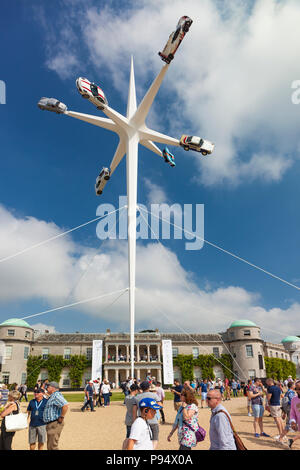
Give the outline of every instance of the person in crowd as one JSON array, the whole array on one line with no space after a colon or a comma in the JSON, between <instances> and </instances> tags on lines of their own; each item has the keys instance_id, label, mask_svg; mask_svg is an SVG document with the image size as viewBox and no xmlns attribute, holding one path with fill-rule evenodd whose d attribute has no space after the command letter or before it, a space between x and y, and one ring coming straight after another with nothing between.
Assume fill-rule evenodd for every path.
<instances>
[{"instance_id":1,"label":"person in crowd","mask_svg":"<svg viewBox=\"0 0 300 470\"><path fill-rule=\"evenodd\" d=\"M84 412L88 405L90 408L92 413L93 411L94 413L94 399L93 401L94 393L94 388L93 381L90 381L86 387L85 388L85 394L86 400L84 404L81 409L82 412Z\"/></svg>"},{"instance_id":2,"label":"person in crowd","mask_svg":"<svg viewBox=\"0 0 300 470\"><path fill-rule=\"evenodd\" d=\"M291 429L290 420L291 402L293 398L297 396L297 394L295 390L296 384L293 382L287 382L288 389L284 396L282 400L282 408L283 414L282 418L286 420L286 424L285 428L283 432L280 436L279 440L282 444L286 440L286 436L287 434L290 430Z\"/></svg>"},{"instance_id":3,"label":"person in crowd","mask_svg":"<svg viewBox=\"0 0 300 470\"><path fill-rule=\"evenodd\" d=\"M261 436L270 437L269 435L264 432L263 427L263 418L264 410L263 399L264 393L262 384L260 378L255 378L253 384L249 387L248 394L249 398L251 402L252 412L254 419L254 436L257 438Z\"/></svg>"},{"instance_id":4,"label":"person in crowd","mask_svg":"<svg viewBox=\"0 0 300 470\"><path fill-rule=\"evenodd\" d=\"M28 402L27 393L27 388L26 384L21 384L18 390L20 393L21 394L20 401L21 402L23 397L24 397L26 402Z\"/></svg>"},{"instance_id":5,"label":"person in crowd","mask_svg":"<svg viewBox=\"0 0 300 470\"><path fill-rule=\"evenodd\" d=\"M290 423L293 430L293 431L297 432L298 430L298 434L292 439L288 439L288 445L291 449L295 441L300 439L300 385L300 381L297 381L295 385L295 391L297 395L296 397L292 398L291 402L290 419Z\"/></svg>"},{"instance_id":6,"label":"person in crowd","mask_svg":"<svg viewBox=\"0 0 300 470\"><path fill-rule=\"evenodd\" d=\"M126 409L127 409L125 418L126 432L126 439L124 440L122 449L125 450L127 449L128 439L130 435L131 429L134 419L133 408L136 404L135 398L136 396L139 392L139 388L137 384L132 384L130 388L130 394L125 397L125 401Z\"/></svg>"},{"instance_id":7,"label":"person in crowd","mask_svg":"<svg viewBox=\"0 0 300 470\"><path fill-rule=\"evenodd\" d=\"M216 389L214 390L210 390L207 395L207 402L210 409L211 407L210 432L209 430L210 440L210 450L236 450L236 446L232 429L230 423L229 419L231 419L229 414L226 409L222 404L222 396L220 390Z\"/></svg>"},{"instance_id":8,"label":"person in crowd","mask_svg":"<svg viewBox=\"0 0 300 470\"><path fill-rule=\"evenodd\" d=\"M133 414L134 420L138 416L139 408L139 403L146 398L150 398L156 402L157 402L160 407L163 405L159 402L159 398L157 394L153 392L150 392L150 384L147 380L140 383L140 388L142 392L135 397L135 406L133 406ZM153 447L154 451L157 448L159 435L159 427L158 420L155 413L153 418L146 420L150 426L152 433ZM156 410L160 409L160 408L156 408Z\"/></svg>"},{"instance_id":9,"label":"person in crowd","mask_svg":"<svg viewBox=\"0 0 300 470\"><path fill-rule=\"evenodd\" d=\"M231 395L230 384L229 379L226 377L225 376L224 383L225 399L226 401L231 399Z\"/></svg>"},{"instance_id":10,"label":"person in crowd","mask_svg":"<svg viewBox=\"0 0 300 470\"><path fill-rule=\"evenodd\" d=\"M0 446L0 450L11 450L12 443L15 432L7 432L5 425L5 417L11 414L18 414L20 411L20 406L19 402L21 394L18 390L13 390L8 393L8 399L3 411L1 412L0 416L2 419L1 425Z\"/></svg>"},{"instance_id":11,"label":"person in crowd","mask_svg":"<svg viewBox=\"0 0 300 470\"><path fill-rule=\"evenodd\" d=\"M139 416L132 424L129 438L127 442L127 450L154 450L154 441L152 433L152 429L149 422L155 418L156 411L160 409L160 405L151 397L144 397L139 403ZM142 384L146 382L142 382Z\"/></svg>"},{"instance_id":12,"label":"person in crowd","mask_svg":"<svg viewBox=\"0 0 300 470\"><path fill-rule=\"evenodd\" d=\"M161 382L157 382L156 385L156 393L159 399L159 401L162 405L162 407L159 411L161 416L161 424L165 424L165 416L164 412L163 405L165 398L165 393L161 385Z\"/></svg>"},{"instance_id":13,"label":"person in crowd","mask_svg":"<svg viewBox=\"0 0 300 470\"><path fill-rule=\"evenodd\" d=\"M173 393L174 397L174 408L176 412L178 411L181 406L181 402L180 400L181 394L183 387L178 379L175 379L174 382L174 386L172 387L170 391Z\"/></svg>"},{"instance_id":14,"label":"person in crowd","mask_svg":"<svg viewBox=\"0 0 300 470\"><path fill-rule=\"evenodd\" d=\"M8 400L8 396L9 392L7 387L6 384L2 384L2 386L0 390L0 408L5 407L6 404Z\"/></svg>"},{"instance_id":15,"label":"person in crowd","mask_svg":"<svg viewBox=\"0 0 300 470\"><path fill-rule=\"evenodd\" d=\"M110 398L111 388L109 383L107 379L104 379L103 384L101 390L101 392L103 397L104 403L104 408L110 405Z\"/></svg>"},{"instance_id":16,"label":"person in crowd","mask_svg":"<svg viewBox=\"0 0 300 470\"><path fill-rule=\"evenodd\" d=\"M252 416L251 411L251 401L248 395L249 389L252 385L253 383L252 379L249 379L247 383L248 384L244 384L244 388L243 392L245 397L247 397L247 406L248 416L250 417Z\"/></svg>"},{"instance_id":17,"label":"person in crowd","mask_svg":"<svg viewBox=\"0 0 300 470\"><path fill-rule=\"evenodd\" d=\"M120 387L122 390L124 394L124 403L123 403L125 406L125 401L126 397L130 394L130 390L128 386L129 382L128 378L126 381L121 382Z\"/></svg>"},{"instance_id":18,"label":"person in crowd","mask_svg":"<svg viewBox=\"0 0 300 470\"><path fill-rule=\"evenodd\" d=\"M231 388L233 393L233 397L238 397L238 383L233 377L233 379L231 383Z\"/></svg>"},{"instance_id":19,"label":"person in crowd","mask_svg":"<svg viewBox=\"0 0 300 470\"><path fill-rule=\"evenodd\" d=\"M43 415L47 400L44 396L44 390L42 388L34 390L34 399L30 400L27 410L28 414L28 417L30 417L29 430L29 442L30 450L35 450L36 446L36 442L38 441L38 450L43 450L46 439L46 424L43 420Z\"/></svg>"},{"instance_id":20,"label":"person in crowd","mask_svg":"<svg viewBox=\"0 0 300 470\"><path fill-rule=\"evenodd\" d=\"M37 382L34 387L34 390L39 389L40 389L42 384L41 381L42 380L37 380Z\"/></svg>"},{"instance_id":21,"label":"person in crowd","mask_svg":"<svg viewBox=\"0 0 300 470\"><path fill-rule=\"evenodd\" d=\"M279 434L273 438L279 440L281 435L282 435L284 430L284 426L283 421L281 417L281 395L282 393L280 388L275 383L273 379L269 378L266 380L267 386L267 398L268 408L272 417L273 417L277 427Z\"/></svg>"},{"instance_id":22,"label":"person in crowd","mask_svg":"<svg viewBox=\"0 0 300 470\"><path fill-rule=\"evenodd\" d=\"M177 413L172 429L167 438L170 443L171 437L178 428L178 434L179 450L190 450L197 445L197 442L195 434L199 427L198 420L198 402L195 397L194 393L187 389L183 389L181 396L181 406Z\"/></svg>"},{"instance_id":23,"label":"person in crowd","mask_svg":"<svg viewBox=\"0 0 300 470\"><path fill-rule=\"evenodd\" d=\"M50 396L45 407L43 415L43 420L46 424L47 440L47 450L58 450L58 445L60 436L63 429L65 416L68 410L68 403L63 396L59 391L59 387L58 383L54 382L50 382L47 387L47 394Z\"/></svg>"},{"instance_id":24,"label":"person in crowd","mask_svg":"<svg viewBox=\"0 0 300 470\"><path fill-rule=\"evenodd\" d=\"M100 378L98 379L99 383L99 387L97 401L97 406L103 407L101 406L103 406L102 401L102 389L103 383Z\"/></svg>"},{"instance_id":25,"label":"person in crowd","mask_svg":"<svg viewBox=\"0 0 300 470\"><path fill-rule=\"evenodd\" d=\"M193 387L191 385L190 381L188 380L183 383L183 388L190 391L194 392L195 391Z\"/></svg>"},{"instance_id":26,"label":"person in crowd","mask_svg":"<svg viewBox=\"0 0 300 470\"><path fill-rule=\"evenodd\" d=\"M204 408L204 403L206 403L206 399L208 390L208 383L207 379L204 379L200 384L201 399L201 408Z\"/></svg>"},{"instance_id":27,"label":"person in crowd","mask_svg":"<svg viewBox=\"0 0 300 470\"><path fill-rule=\"evenodd\" d=\"M93 381L93 386L94 390L93 395L93 399L94 409L97 405L97 401L99 393L100 385L100 379L98 378Z\"/></svg>"}]
</instances>

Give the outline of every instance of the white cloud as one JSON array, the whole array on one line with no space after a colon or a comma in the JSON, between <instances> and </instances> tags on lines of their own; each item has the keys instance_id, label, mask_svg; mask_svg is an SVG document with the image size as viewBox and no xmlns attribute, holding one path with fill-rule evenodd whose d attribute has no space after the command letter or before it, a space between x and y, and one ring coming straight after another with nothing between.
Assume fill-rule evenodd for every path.
<instances>
[{"instance_id":1,"label":"white cloud","mask_svg":"<svg viewBox=\"0 0 300 470\"><path fill-rule=\"evenodd\" d=\"M35 330L39 331L43 333L46 331L50 333L57 333L55 326L48 325L43 323L37 323L35 324L31 324L31 327Z\"/></svg>"},{"instance_id":2,"label":"white cloud","mask_svg":"<svg viewBox=\"0 0 300 470\"><path fill-rule=\"evenodd\" d=\"M144 178L143 181L145 186L148 191L147 200L148 204L162 204L167 202L168 200L166 193L162 186L157 185L157 184L152 182L149 178Z\"/></svg>"},{"instance_id":3,"label":"white cloud","mask_svg":"<svg viewBox=\"0 0 300 470\"><path fill-rule=\"evenodd\" d=\"M224 331L233 320L245 318L253 321L265 329L262 335L277 341L290 334L300 334L300 305L294 302L285 309L275 307L268 310L262 307L260 296L239 286L211 287L207 281L201 289L193 280L194 274L185 270L174 253L156 242L145 245L137 244L137 258L136 329L148 328L158 328L162 331L215 332ZM84 247L76 244L68 237L64 237L0 264L0 301L7 305L8 302L38 300L43 304L43 310L48 309L44 304L54 307L125 289L128 285L127 241L113 240L103 241L99 250ZM0 259L62 232L56 225L32 218L18 218L0 205ZM100 318L109 320L114 330L129 331L128 292L116 301L118 294L76 307L82 312L82 323L86 314ZM69 318L72 310L61 310L61 315ZM52 327L42 324L44 328L53 331ZM201 260L201 251L195 253Z\"/></svg>"},{"instance_id":4,"label":"white cloud","mask_svg":"<svg viewBox=\"0 0 300 470\"><path fill-rule=\"evenodd\" d=\"M187 0L183 5L181 0L167 0L163 2L151 0L147 2L132 1L126 9L113 9L108 6L94 7L87 5L84 14L79 16L69 7L74 13L62 18L66 24L57 40L53 42L48 63L62 75L64 60L67 68L77 60L86 66L88 56L92 68L110 75L111 81L126 99L127 94L130 54L134 55L139 97L162 65L157 53L162 48L180 16L187 13L193 18L194 22L176 55L160 92L170 102L166 109L159 107L159 100L155 104L156 116L164 130L179 136L181 132L200 134L216 143L216 150L212 157L205 159L191 153L198 171L198 180L201 184L212 185L224 182L235 185L250 180L259 179L266 182L278 182L299 156L299 139L298 135L299 107L291 103L291 83L299 77L298 51L297 46L300 41L300 5L298 1L258 0L254 2L226 2ZM56 50L56 46L66 35L66 30L70 39L76 30L77 39L65 41L65 48ZM84 60L78 55L75 59L78 36L85 48Z\"/></svg>"}]
</instances>

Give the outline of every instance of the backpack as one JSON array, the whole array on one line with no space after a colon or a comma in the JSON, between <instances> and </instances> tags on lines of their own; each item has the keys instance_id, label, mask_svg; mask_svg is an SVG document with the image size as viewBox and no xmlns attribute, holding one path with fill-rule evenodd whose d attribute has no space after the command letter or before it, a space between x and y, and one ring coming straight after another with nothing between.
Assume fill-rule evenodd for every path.
<instances>
[{"instance_id":1,"label":"backpack","mask_svg":"<svg viewBox=\"0 0 300 470\"><path fill-rule=\"evenodd\" d=\"M288 396L284 396L282 400L281 406L283 411L287 414L290 410L290 406L291 406L289 402L289 398Z\"/></svg>"}]
</instances>

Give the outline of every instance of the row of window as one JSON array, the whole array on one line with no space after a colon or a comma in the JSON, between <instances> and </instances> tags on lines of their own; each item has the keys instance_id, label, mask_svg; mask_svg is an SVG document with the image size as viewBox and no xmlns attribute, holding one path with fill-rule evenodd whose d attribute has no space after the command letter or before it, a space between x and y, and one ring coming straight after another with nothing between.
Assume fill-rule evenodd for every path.
<instances>
[{"instance_id":1,"label":"row of window","mask_svg":"<svg viewBox=\"0 0 300 470\"><path fill-rule=\"evenodd\" d=\"M253 349L252 345L247 345L245 346L246 352L246 357L253 357ZM192 349L193 358L196 359L198 358L199 354L199 348L195 347ZM218 358L220 357L220 351L218 347L213 347L213 352L212 352L215 357ZM173 357L177 357L179 353L179 349L176 347L174 347L173 349L172 347Z\"/></svg>"},{"instance_id":2,"label":"row of window","mask_svg":"<svg viewBox=\"0 0 300 470\"><path fill-rule=\"evenodd\" d=\"M12 359L13 350L13 346L7 345L5 348L5 359L8 360ZM30 348L27 346L25 346L24 349L24 359L28 359L29 353L30 352Z\"/></svg>"},{"instance_id":3,"label":"row of window","mask_svg":"<svg viewBox=\"0 0 300 470\"><path fill-rule=\"evenodd\" d=\"M279 358L279 353L277 352L275 352L275 356L273 356L273 351L269 351L269 356L270 358L274 357ZM287 355L283 355L285 354L281 353L281 359L284 359L289 360L289 356Z\"/></svg>"},{"instance_id":4,"label":"row of window","mask_svg":"<svg viewBox=\"0 0 300 470\"><path fill-rule=\"evenodd\" d=\"M8 329L7 332L7 336L10 337L14 337L15 335L15 329ZM31 332L29 331L25 331L25 333L24 337L26 338L30 338L31 336Z\"/></svg>"}]
</instances>

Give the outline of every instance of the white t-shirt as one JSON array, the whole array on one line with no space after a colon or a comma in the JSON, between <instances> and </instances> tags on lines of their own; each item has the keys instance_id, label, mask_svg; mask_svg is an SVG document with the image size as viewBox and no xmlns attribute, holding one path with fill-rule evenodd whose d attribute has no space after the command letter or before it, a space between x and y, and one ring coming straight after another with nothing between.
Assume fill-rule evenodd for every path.
<instances>
[{"instance_id":1,"label":"white t-shirt","mask_svg":"<svg viewBox=\"0 0 300 470\"><path fill-rule=\"evenodd\" d=\"M153 450L153 442L151 439L152 435L151 434L151 428L143 418L139 417L134 422L131 427L130 438L136 441L134 445L133 450Z\"/></svg>"},{"instance_id":2,"label":"white t-shirt","mask_svg":"<svg viewBox=\"0 0 300 470\"><path fill-rule=\"evenodd\" d=\"M102 388L101 390L102 394L106 394L110 392L111 389L109 384L104 384L103 383Z\"/></svg>"}]
</instances>

